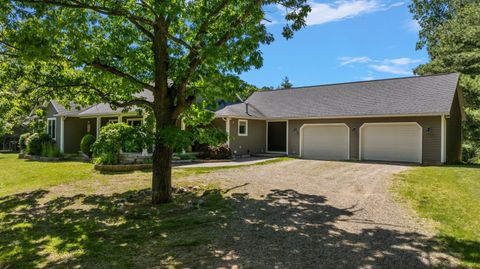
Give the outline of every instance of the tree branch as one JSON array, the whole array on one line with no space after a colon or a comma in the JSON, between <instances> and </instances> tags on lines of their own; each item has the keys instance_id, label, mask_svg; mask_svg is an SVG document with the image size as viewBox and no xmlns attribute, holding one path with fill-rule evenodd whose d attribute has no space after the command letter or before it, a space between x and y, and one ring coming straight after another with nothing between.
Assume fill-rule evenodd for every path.
<instances>
[{"instance_id":1,"label":"tree branch","mask_svg":"<svg viewBox=\"0 0 480 269\"><path fill-rule=\"evenodd\" d=\"M208 14L205 20L200 26L198 31L194 39L196 42L200 41L200 40L206 33L210 24L210 19L218 15L227 5L230 0L223 0L213 11Z\"/></svg>"},{"instance_id":2,"label":"tree branch","mask_svg":"<svg viewBox=\"0 0 480 269\"><path fill-rule=\"evenodd\" d=\"M169 33L167 33L168 38L175 42L176 43L182 45L191 51L196 50L196 49L192 47L192 46L182 39L175 36Z\"/></svg>"},{"instance_id":3,"label":"tree branch","mask_svg":"<svg viewBox=\"0 0 480 269\"><path fill-rule=\"evenodd\" d=\"M107 15L118 16L122 16L131 19L153 26L154 22L148 19L132 14L128 10L124 9L112 9L102 6L91 5L83 3L77 0L71 0L70 3L65 1L55 0L16 0L19 2L34 4L47 4L59 6L64 7L82 9L87 9L91 10Z\"/></svg>"},{"instance_id":4,"label":"tree branch","mask_svg":"<svg viewBox=\"0 0 480 269\"><path fill-rule=\"evenodd\" d=\"M128 80L136 84L141 86L146 89L153 91L155 90L154 86L151 85L143 82L131 75L123 72L114 67L101 63L99 61L95 61L91 63L87 63L87 65L91 66L100 70L105 71L110 73Z\"/></svg>"},{"instance_id":5,"label":"tree branch","mask_svg":"<svg viewBox=\"0 0 480 269\"><path fill-rule=\"evenodd\" d=\"M152 108L153 104L147 100L143 99L136 98L128 101L122 102L111 98L110 94L106 93L93 85L87 83L65 84L63 85L41 84L33 83L40 87L55 88L80 88L84 89L93 90L100 98L103 102L107 103L116 107L129 107L133 106L148 107Z\"/></svg>"}]
</instances>

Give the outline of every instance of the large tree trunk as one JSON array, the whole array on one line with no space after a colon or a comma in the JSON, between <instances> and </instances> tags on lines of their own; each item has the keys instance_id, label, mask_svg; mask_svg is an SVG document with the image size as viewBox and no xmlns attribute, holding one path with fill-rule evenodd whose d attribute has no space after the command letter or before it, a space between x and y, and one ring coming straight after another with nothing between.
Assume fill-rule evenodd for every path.
<instances>
[{"instance_id":1,"label":"large tree trunk","mask_svg":"<svg viewBox=\"0 0 480 269\"><path fill-rule=\"evenodd\" d=\"M166 203L172 201L171 182L172 156L173 152L172 148L168 147L164 145L157 139L153 155L153 164L152 187L152 203L157 204Z\"/></svg>"}]
</instances>

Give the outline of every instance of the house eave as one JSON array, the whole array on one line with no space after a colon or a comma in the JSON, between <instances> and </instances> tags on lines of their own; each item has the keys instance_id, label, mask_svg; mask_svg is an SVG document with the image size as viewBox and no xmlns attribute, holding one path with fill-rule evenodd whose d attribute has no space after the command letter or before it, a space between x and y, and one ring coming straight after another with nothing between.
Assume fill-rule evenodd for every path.
<instances>
[{"instance_id":1,"label":"house eave","mask_svg":"<svg viewBox=\"0 0 480 269\"><path fill-rule=\"evenodd\" d=\"M423 113L401 114L395 114L361 115L349 115L327 116L321 116L299 117L256 117L240 115L232 115L226 116L224 115L220 116L216 116L216 118L239 118L244 119L267 120L300 120L323 119L334 119L357 118L374 118L397 117L418 117L441 116L445 116L447 117L451 114L448 112L439 112L435 113Z\"/></svg>"}]
</instances>

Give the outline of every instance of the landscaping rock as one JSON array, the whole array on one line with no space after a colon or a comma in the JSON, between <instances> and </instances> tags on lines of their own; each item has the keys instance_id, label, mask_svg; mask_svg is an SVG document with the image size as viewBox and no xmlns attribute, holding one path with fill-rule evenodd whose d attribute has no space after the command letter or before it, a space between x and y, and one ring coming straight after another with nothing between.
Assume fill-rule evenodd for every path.
<instances>
[{"instance_id":1,"label":"landscaping rock","mask_svg":"<svg viewBox=\"0 0 480 269\"><path fill-rule=\"evenodd\" d=\"M182 194L186 193L187 191L187 189L183 187L181 187L177 189L177 193Z\"/></svg>"}]
</instances>

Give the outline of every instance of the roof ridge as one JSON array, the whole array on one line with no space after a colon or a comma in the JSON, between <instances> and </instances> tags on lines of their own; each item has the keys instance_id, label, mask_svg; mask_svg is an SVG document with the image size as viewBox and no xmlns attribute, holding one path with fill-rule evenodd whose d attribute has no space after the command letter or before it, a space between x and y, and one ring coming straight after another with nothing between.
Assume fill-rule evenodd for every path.
<instances>
[{"instance_id":1,"label":"roof ridge","mask_svg":"<svg viewBox=\"0 0 480 269\"><path fill-rule=\"evenodd\" d=\"M449 73L442 73L426 75L418 76L399 77L393 78L377 79L373 80L355 81L347 82L331 83L314 85L306 86L302 86L290 88L275 89L255 91L252 95L256 93L284 91L302 89L319 87L330 86L341 85L350 84L365 83L369 83L381 81L399 80L408 79L412 79L429 77L440 76L445 76L447 75L460 74L456 72L451 72Z\"/></svg>"}]
</instances>

